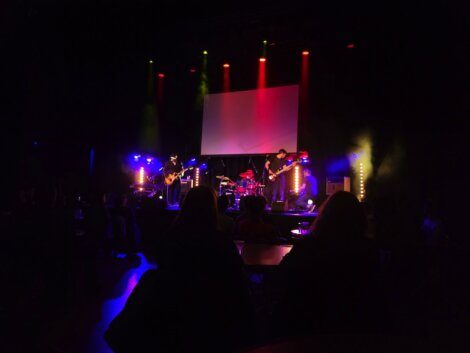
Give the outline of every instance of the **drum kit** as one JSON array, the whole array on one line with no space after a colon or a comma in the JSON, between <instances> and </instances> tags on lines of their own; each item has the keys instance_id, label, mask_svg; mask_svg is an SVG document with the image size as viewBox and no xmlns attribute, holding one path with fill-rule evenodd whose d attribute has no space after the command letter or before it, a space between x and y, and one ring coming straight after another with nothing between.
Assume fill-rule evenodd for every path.
<instances>
[{"instance_id":1,"label":"drum kit","mask_svg":"<svg viewBox=\"0 0 470 353\"><path fill-rule=\"evenodd\" d=\"M236 182L223 175L217 176L215 177L220 180L219 189L219 195L234 195L235 199L239 199L245 196L263 196L265 186L255 180L255 176L252 170L248 170L239 174L240 179Z\"/></svg>"}]
</instances>

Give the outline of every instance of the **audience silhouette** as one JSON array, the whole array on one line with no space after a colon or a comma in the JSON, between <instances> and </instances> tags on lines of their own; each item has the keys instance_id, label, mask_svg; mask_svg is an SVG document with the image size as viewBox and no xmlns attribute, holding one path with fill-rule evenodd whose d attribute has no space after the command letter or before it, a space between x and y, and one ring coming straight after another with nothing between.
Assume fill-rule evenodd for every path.
<instances>
[{"instance_id":1,"label":"audience silhouette","mask_svg":"<svg viewBox=\"0 0 470 353\"><path fill-rule=\"evenodd\" d=\"M154 347L154 351L163 352L232 352L249 343L254 333L254 313L241 259L234 244L228 237L218 230L216 194L213 190L203 185L190 190L185 198L181 211L167 235L165 249L160 251L157 260L159 269L149 271L144 275L132 294L123 310L110 325L105 337L115 352L132 352L147 351L149 347Z\"/></svg>"},{"instance_id":2,"label":"audience silhouette","mask_svg":"<svg viewBox=\"0 0 470 353\"><path fill-rule=\"evenodd\" d=\"M278 235L274 226L263 221L263 216L266 205L266 199L261 196L247 196L245 199L245 204L246 210L244 218L238 222L238 234L240 239L253 243L266 243L268 244L277 242L278 239Z\"/></svg>"},{"instance_id":3,"label":"audience silhouette","mask_svg":"<svg viewBox=\"0 0 470 353\"><path fill-rule=\"evenodd\" d=\"M362 206L353 194L341 191L331 196L322 207L318 217L312 226L310 235L295 245L290 253L285 256L280 266L282 296L274 315L274 330L276 335L298 335L316 333L377 333L385 331L389 322L378 280L378 256L372 241L364 237L366 229L366 217Z\"/></svg>"}]
</instances>

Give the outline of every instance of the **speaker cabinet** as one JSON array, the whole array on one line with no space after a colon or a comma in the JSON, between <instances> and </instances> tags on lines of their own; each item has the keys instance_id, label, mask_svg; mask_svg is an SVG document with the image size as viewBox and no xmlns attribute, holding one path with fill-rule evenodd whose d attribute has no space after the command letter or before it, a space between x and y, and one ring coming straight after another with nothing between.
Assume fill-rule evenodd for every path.
<instances>
[{"instance_id":1,"label":"speaker cabinet","mask_svg":"<svg viewBox=\"0 0 470 353\"><path fill-rule=\"evenodd\" d=\"M351 191L350 186L350 178L348 177L341 177L337 178L327 178L326 183L326 195L331 195L338 191L345 191L349 192Z\"/></svg>"},{"instance_id":2,"label":"speaker cabinet","mask_svg":"<svg viewBox=\"0 0 470 353\"><path fill-rule=\"evenodd\" d=\"M273 203L271 209L272 212L283 212L288 211L288 202L286 201L277 201Z\"/></svg>"}]
</instances>

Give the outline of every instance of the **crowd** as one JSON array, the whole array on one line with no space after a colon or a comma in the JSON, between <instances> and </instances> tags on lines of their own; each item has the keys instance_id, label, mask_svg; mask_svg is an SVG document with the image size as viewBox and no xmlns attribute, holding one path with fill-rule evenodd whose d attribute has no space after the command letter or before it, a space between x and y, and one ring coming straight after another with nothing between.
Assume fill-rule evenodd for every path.
<instances>
[{"instance_id":1,"label":"crowd","mask_svg":"<svg viewBox=\"0 0 470 353\"><path fill-rule=\"evenodd\" d=\"M445 239L445 230L433 204L427 203L421 219L417 240L423 253L414 248L413 256L423 254L414 264L405 261L394 263L389 242L377 239L379 212L369 205L361 203L351 193L337 192L325 201L307 236L295 242L292 249L275 271L274 295L268 309L261 310L253 295L250 275L234 243L234 238L248 243L277 244L284 240L275 226L265 221L264 212L267 203L263 197L249 196L240 201L240 214L235 219L226 213L230 201L224 196L218 197L210 187L200 186L190 190L176 219L170 221L154 216L163 212L155 203L138 205L125 195L109 194L92 202L81 197L67 198L56 189L43 190L25 189L20 191L15 203L2 210L2 280L10 289L2 292L2 303L17 303L1 309L7 317L32 308L38 310L37 325L30 330L36 330L44 318L64 315L67 309L87 296L96 296L101 292L97 273L100 263L107 262L132 264L136 253L150 246L158 268L146 272L129 298L123 310L113 321L106 332L105 339L114 352L131 352L148 351L147 346L158 352L236 352L267 340L317 334L336 334L381 335L402 333L412 327L419 333L425 332L426 305L422 287L436 279L427 277L427 270L439 271ZM147 244L142 240L158 234L158 242ZM411 266L402 281L400 277L404 266ZM406 296L407 285L418 289ZM420 285L409 285L412 278L420 280Z\"/></svg>"}]
</instances>

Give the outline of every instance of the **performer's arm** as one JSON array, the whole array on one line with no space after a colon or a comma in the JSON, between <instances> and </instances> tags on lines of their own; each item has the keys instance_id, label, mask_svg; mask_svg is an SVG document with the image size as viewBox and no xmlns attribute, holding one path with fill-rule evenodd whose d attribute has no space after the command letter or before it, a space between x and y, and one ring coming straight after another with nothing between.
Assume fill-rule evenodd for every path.
<instances>
[{"instance_id":1,"label":"performer's arm","mask_svg":"<svg viewBox=\"0 0 470 353\"><path fill-rule=\"evenodd\" d=\"M267 171L268 171L270 175L275 173L270 170L270 166L271 162L268 160L267 162L266 160L265 167Z\"/></svg>"}]
</instances>

